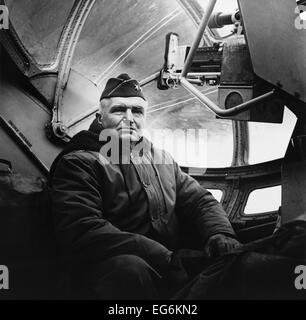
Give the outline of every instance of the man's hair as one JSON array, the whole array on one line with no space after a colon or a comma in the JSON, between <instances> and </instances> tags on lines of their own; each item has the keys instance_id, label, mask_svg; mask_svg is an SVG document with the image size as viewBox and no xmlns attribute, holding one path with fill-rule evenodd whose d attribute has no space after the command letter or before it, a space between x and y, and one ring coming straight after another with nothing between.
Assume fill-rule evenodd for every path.
<instances>
[{"instance_id":1,"label":"man's hair","mask_svg":"<svg viewBox=\"0 0 306 320\"><path fill-rule=\"evenodd\" d=\"M103 113L105 108L109 105L110 101L110 99L102 99L99 104L99 110L101 114Z\"/></svg>"}]
</instances>

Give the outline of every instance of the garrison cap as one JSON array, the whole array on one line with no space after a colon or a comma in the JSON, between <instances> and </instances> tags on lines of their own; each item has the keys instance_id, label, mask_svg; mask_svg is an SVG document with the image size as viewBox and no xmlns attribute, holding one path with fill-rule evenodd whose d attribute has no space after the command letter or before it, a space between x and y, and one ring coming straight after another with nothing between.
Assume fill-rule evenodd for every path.
<instances>
[{"instance_id":1,"label":"garrison cap","mask_svg":"<svg viewBox=\"0 0 306 320\"><path fill-rule=\"evenodd\" d=\"M101 95L100 100L100 101L105 98L118 97L139 97L145 100L146 100L142 92L142 90L138 81L134 79L131 78L128 74L124 73L125 74L121 74L116 78L110 78L107 82L105 87Z\"/></svg>"}]
</instances>

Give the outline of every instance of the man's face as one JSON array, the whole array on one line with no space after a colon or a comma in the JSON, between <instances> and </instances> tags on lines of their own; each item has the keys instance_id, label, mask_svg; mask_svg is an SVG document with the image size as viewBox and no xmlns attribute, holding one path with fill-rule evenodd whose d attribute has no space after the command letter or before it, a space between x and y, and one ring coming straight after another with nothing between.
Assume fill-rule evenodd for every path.
<instances>
[{"instance_id":1,"label":"man's face","mask_svg":"<svg viewBox=\"0 0 306 320\"><path fill-rule=\"evenodd\" d=\"M100 111L102 116L101 121L102 125L104 129L115 129L118 133L121 139L130 139L131 142L137 142L143 135L143 130L145 126L146 112L148 105L146 101L139 97L111 97L113 98L102 99Z\"/></svg>"}]
</instances>

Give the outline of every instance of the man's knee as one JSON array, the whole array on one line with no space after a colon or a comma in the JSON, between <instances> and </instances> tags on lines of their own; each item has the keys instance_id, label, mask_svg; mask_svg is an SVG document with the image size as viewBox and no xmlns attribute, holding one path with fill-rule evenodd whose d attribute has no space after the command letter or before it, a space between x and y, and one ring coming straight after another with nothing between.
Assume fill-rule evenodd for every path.
<instances>
[{"instance_id":1,"label":"man's knee","mask_svg":"<svg viewBox=\"0 0 306 320\"><path fill-rule=\"evenodd\" d=\"M120 270L123 273L128 274L132 276L134 275L137 276L142 275L146 273L150 273L155 271L148 265L146 261L139 257L134 255L122 255L109 259L109 263L118 271Z\"/></svg>"},{"instance_id":2,"label":"man's knee","mask_svg":"<svg viewBox=\"0 0 306 320\"><path fill-rule=\"evenodd\" d=\"M157 280L157 275L150 265L148 265L146 261L139 257L134 255L119 255L121 256L112 257L95 268L92 278L96 293L101 298L132 299L147 299L156 298L156 294L154 282Z\"/></svg>"}]
</instances>

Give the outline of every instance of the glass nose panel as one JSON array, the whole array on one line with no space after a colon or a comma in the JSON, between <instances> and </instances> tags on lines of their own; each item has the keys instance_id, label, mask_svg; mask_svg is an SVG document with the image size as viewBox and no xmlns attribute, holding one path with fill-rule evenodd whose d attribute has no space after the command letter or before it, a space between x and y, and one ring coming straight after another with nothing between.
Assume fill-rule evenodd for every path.
<instances>
[{"instance_id":1,"label":"glass nose panel","mask_svg":"<svg viewBox=\"0 0 306 320\"><path fill-rule=\"evenodd\" d=\"M51 0L32 0L22 1L6 0L5 2L9 9L10 19L21 41L27 50L38 64L43 65L51 64L55 60L57 51L58 43L64 26L75 1L73 0Z\"/></svg>"}]
</instances>

